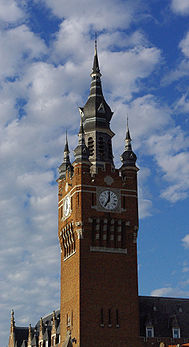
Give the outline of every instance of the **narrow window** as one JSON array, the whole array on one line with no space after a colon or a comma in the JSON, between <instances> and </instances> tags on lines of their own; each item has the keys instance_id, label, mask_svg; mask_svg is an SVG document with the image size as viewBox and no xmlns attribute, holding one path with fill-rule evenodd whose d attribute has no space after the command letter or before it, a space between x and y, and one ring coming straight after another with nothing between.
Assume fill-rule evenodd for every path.
<instances>
[{"instance_id":1,"label":"narrow window","mask_svg":"<svg viewBox=\"0 0 189 347\"><path fill-rule=\"evenodd\" d=\"M116 310L116 326L118 329L119 325L119 313L117 308Z\"/></svg>"},{"instance_id":2,"label":"narrow window","mask_svg":"<svg viewBox=\"0 0 189 347\"><path fill-rule=\"evenodd\" d=\"M71 319L71 324L73 328L73 312L72 310Z\"/></svg>"},{"instance_id":3,"label":"narrow window","mask_svg":"<svg viewBox=\"0 0 189 347\"><path fill-rule=\"evenodd\" d=\"M95 204L95 195L96 194L92 193L92 206L96 205Z\"/></svg>"},{"instance_id":4,"label":"narrow window","mask_svg":"<svg viewBox=\"0 0 189 347\"><path fill-rule=\"evenodd\" d=\"M62 220L63 216L63 207L61 205L60 210L60 217Z\"/></svg>"},{"instance_id":5,"label":"narrow window","mask_svg":"<svg viewBox=\"0 0 189 347\"><path fill-rule=\"evenodd\" d=\"M77 203L79 207L79 193L77 193Z\"/></svg>"},{"instance_id":6,"label":"narrow window","mask_svg":"<svg viewBox=\"0 0 189 347\"><path fill-rule=\"evenodd\" d=\"M104 156L105 152L104 147L104 141L103 137L99 137L98 145L99 153L100 160L104 160Z\"/></svg>"},{"instance_id":7,"label":"narrow window","mask_svg":"<svg viewBox=\"0 0 189 347\"><path fill-rule=\"evenodd\" d=\"M111 309L109 309L108 312L108 326L111 327L112 326L111 321Z\"/></svg>"},{"instance_id":8,"label":"narrow window","mask_svg":"<svg viewBox=\"0 0 189 347\"><path fill-rule=\"evenodd\" d=\"M100 326L103 327L104 327L104 315L103 308L101 308L100 315L100 323L101 321Z\"/></svg>"},{"instance_id":9,"label":"narrow window","mask_svg":"<svg viewBox=\"0 0 189 347\"><path fill-rule=\"evenodd\" d=\"M109 159L112 159L112 149L111 140L109 140L108 143L108 155Z\"/></svg>"},{"instance_id":10,"label":"narrow window","mask_svg":"<svg viewBox=\"0 0 189 347\"><path fill-rule=\"evenodd\" d=\"M126 207L126 200L124 195L123 197L123 209L127 208Z\"/></svg>"},{"instance_id":11,"label":"narrow window","mask_svg":"<svg viewBox=\"0 0 189 347\"><path fill-rule=\"evenodd\" d=\"M92 137L89 137L88 139L88 143L89 155L92 156L93 156L94 152L94 142Z\"/></svg>"}]
</instances>

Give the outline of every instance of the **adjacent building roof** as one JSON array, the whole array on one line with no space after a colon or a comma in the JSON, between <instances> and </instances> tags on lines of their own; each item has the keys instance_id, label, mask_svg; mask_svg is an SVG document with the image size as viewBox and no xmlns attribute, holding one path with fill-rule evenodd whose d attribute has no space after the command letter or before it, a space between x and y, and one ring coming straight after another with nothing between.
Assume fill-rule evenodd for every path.
<instances>
[{"instance_id":1,"label":"adjacent building roof","mask_svg":"<svg viewBox=\"0 0 189 347\"><path fill-rule=\"evenodd\" d=\"M189 299L173 298L158 297L146 296L139 296L140 327L140 336L145 337L146 335L146 327L153 327L154 331L154 336L159 338L170 337L170 339L173 335L172 328L180 328L180 338L189 338ZM28 328L24 327L15 327L15 337L16 347L22 347L25 342L28 338ZM48 337L52 327L53 313L50 314L42 318L44 327L44 339ZM60 310L55 310L57 333L59 335ZM39 334L40 325L40 319L32 330L35 334L37 338ZM72 340L70 335L68 334L65 341L65 346L72 346Z\"/></svg>"},{"instance_id":2,"label":"adjacent building roof","mask_svg":"<svg viewBox=\"0 0 189 347\"><path fill-rule=\"evenodd\" d=\"M144 296L140 296L139 299L140 323L140 336L146 336L146 326L153 326L154 330L154 337L173 337L172 328L180 328L180 336L183 338L189 338L189 299L172 298L160 297Z\"/></svg>"}]
</instances>

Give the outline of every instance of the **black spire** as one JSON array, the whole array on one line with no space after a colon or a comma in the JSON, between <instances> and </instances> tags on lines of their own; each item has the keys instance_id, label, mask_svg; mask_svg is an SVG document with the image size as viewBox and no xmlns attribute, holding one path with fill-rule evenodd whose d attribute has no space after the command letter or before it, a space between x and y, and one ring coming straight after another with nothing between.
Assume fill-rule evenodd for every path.
<instances>
[{"instance_id":1,"label":"black spire","mask_svg":"<svg viewBox=\"0 0 189 347\"><path fill-rule=\"evenodd\" d=\"M105 163L109 163L113 165L113 160L112 147L111 140L114 135L110 128L110 121L113 114L103 95L101 83L101 75L98 58L97 47L97 41L95 38L95 48L93 64L92 71L90 75L91 79L90 91L88 99L84 107L79 109L81 114L82 114L84 134L86 144L89 148L90 152L89 159L93 165L93 169L98 166L99 167L103 167Z\"/></svg>"},{"instance_id":2,"label":"black spire","mask_svg":"<svg viewBox=\"0 0 189 347\"><path fill-rule=\"evenodd\" d=\"M75 149L74 151L75 161L78 162L82 162L89 163L90 165L89 158L89 150L86 145L85 142L84 134L83 123L82 117L81 115L80 128L78 135L79 136L78 145Z\"/></svg>"},{"instance_id":3,"label":"black spire","mask_svg":"<svg viewBox=\"0 0 189 347\"><path fill-rule=\"evenodd\" d=\"M91 76L92 78L94 74L98 75L100 77L102 76L100 72L99 64L98 60L97 47L97 40L95 37L95 51L93 65Z\"/></svg>"},{"instance_id":4,"label":"black spire","mask_svg":"<svg viewBox=\"0 0 189 347\"><path fill-rule=\"evenodd\" d=\"M125 141L125 150L121 156L122 157L120 157L123 164L122 167L131 166L135 166L136 161L137 159L136 154L132 151L132 147L131 143L132 139L131 140L130 133L128 123L128 116L127 118L127 127Z\"/></svg>"},{"instance_id":5,"label":"black spire","mask_svg":"<svg viewBox=\"0 0 189 347\"><path fill-rule=\"evenodd\" d=\"M68 169L71 173L73 170L73 168L70 161L69 153L70 153L68 144L67 131L66 132L66 138L64 150L64 159L62 164L60 165L59 170L59 175L60 173L59 178L61 179L65 177L66 177L66 172Z\"/></svg>"},{"instance_id":6,"label":"black spire","mask_svg":"<svg viewBox=\"0 0 189 347\"><path fill-rule=\"evenodd\" d=\"M83 109L84 115L83 119L84 125L84 130L93 129L97 128L95 127L108 128L109 130L109 123L112 117L113 113L108 105L105 100L103 95L101 83L101 76L98 59L97 46L97 42L95 39L95 51L92 71L90 75L92 79L91 81L90 92L88 99Z\"/></svg>"}]
</instances>

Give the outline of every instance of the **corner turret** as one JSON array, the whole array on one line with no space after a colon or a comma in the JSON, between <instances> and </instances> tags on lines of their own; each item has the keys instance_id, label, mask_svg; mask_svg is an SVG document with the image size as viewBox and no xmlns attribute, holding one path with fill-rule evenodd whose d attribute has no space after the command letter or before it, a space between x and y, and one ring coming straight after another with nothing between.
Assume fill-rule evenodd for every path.
<instances>
[{"instance_id":1,"label":"corner turret","mask_svg":"<svg viewBox=\"0 0 189 347\"><path fill-rule=\"evenodd\" d=\"M84 133L83 124L82 116L81 114L80 128L78 136L79 136L78 146L75 148L74 153L75 158L75 162L80 163L86 163L90 165L89 156L89 150L85 143Z\"/></svg>"},{"instance_id":2,"label":"corner turret","mask_svg":"<svg viewBox=\"0 0 189 347\"><path fill-rule=\"evenodd\" d=\"M121 161L122 161L122 165L121 169L123 169L125 167L136 167L136 163L137 157L135 153L133 152L131 143L132 139L131 140L130 133L128 123L128 118L127 121L127 127L125 141L125 151L123 153L120 157Z\"/></svg>"},{"instance_id":3,"label":"corner turret","mask_svg":"<svg viewBox=\"0 0 189 347\"><path fill-rule=\"evenodd\" d=\"M66 133L66 139L64 151L64 158L63 162L60 166L58 170L59 170L59 178L61 179L66 177L66 172L67 170L72 173L73 171L73 166L71 164L69 154L70 153L69 149L67 135L67 131Z\"/></svg>"}]
</instances>

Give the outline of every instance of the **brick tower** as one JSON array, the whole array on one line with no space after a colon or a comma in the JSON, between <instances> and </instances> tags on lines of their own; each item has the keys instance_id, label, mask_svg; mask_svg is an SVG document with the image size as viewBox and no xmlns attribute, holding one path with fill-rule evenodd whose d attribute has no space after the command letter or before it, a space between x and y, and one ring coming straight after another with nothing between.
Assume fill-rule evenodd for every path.
<instances>
[{"instance_id":1,"label":"brick tower","mask_svg":"<svg viewBox=\"0 0 189 347\"><path fill-rule=\"evenodd\" d=\"M122 165L120 169L116 169L113 162L112 145L112 138L114 134L110 128L110 123L113 113L104 98L101 85L101 75L99 67L96 43L91 79L90 94L84 108L79 108L81 120L78 145L74 151L75 161L71 165L67 136L64 152L64 159L59 169L60 176L58 180L59 196L59 216L58 229L61 252L61 298L60 345L68 346L93 347L117 347L121 346L134 347L140 346L139 334L138 290L137 277L137 249L138 213L137 188L137 177L136 156L132 150L131 141L128 124L125 141L125 149L121 157Z\"/></svg>"}]
</instances>

